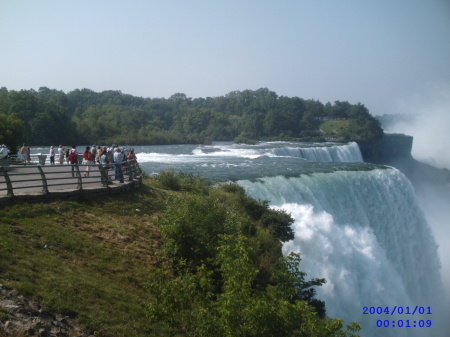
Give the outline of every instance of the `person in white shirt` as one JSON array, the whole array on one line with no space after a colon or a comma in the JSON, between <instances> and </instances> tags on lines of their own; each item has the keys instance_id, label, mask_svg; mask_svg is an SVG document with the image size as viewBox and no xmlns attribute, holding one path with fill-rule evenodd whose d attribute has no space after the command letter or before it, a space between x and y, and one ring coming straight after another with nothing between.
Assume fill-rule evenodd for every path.
<instances>
[{"instance_id":1,"label":"person in white shirt","mask_svg":"<svg viewBox=\"0 0 450 337\"><path fill-rule=\"evenodd\" d=\"M55 153L54 146L52 146L51 145L49 154L50 158L50 164L53 165L55 164Z\"/></svg>"},{"instance_id":2,"label":"person in white shirt","mask_svg":"<svg viewBox=\"0 0 450 337\"><path fill-rule=\"evenodd\" d=\"M122 184L124 181L123 174L121 166L123 164L121 164L125 159L120 147L117 147L115 150L114 154L115 172L115 179L120 181Z\"/></svg>"},{"instance_id":3,"label":"person in white shirt","mask_svg":"<svg viewBox=\"0 0 450 337\"><path fill-rule=\"evenodd\" d=\"M3 144L1 148L0 155L0 159L4 159L8 156L9 152L9 151L5 144Z\"/></svg>"}]
</instances>

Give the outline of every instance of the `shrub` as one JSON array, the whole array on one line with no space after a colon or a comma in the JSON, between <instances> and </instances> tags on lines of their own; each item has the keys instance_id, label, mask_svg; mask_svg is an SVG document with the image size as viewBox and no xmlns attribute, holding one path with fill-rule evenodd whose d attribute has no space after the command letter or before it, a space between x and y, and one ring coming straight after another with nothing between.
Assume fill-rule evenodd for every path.
<instances>
[{"instance_id":1,"label":"shrub","mask_svg":"<svg viewBox=\"0 0 450 337\"><path fill-rule=\"evenodd\" d=\"M165 171L161 171L155 178L156 181L158 186L164 189L173 190L177 191L181 189L181 185L180 181L178 177L175 173L173 169L172 169Z\"/></svg>"},{"instance_id":2,"label":"shrub","mask_svg":"<svg viewBox=\"0 0 450 337\"><path fill-rule=\"evenodd\" d=\"M235 183L226 183L218 186L218 189L228 193L243 195L245 195L245 192L243 187Z\"/></svg>"},{"instance_id":3,"label":"shrub","mask_svg":"<svg viewBox=\"0 0 450 337\"><path fill-rule=\"evenodd\" d=\"M175 264L179 264L180 261L186 261L191 266L198 266L215 256L220 234L228 234L235 233L237 229L235 222L230 218L231 214L227 212L227 208L214 196L202 195L195 194L184 197L174 198L172 199L164 217L160 221L161 229L165 239L164 250L166 256Z\"/></svg>"},{"instance_id":4,"label":"shrub","mask_svg":"<svg viewBox=\"0 0 450 337\"><path fill-rule=\"evenodd\" d=\"M147 288L155 300L145 305L149 319L153 327L163 330L169 335L191 336L200 337L213 335L218 337L232 336L253 337L290 336L328 337L339 336L358 337L352 333L360 330L360 325L356 323L347 326L347 330L342 330L342 319L320 319L307 303L295 297L298 268L291 269L300 259L287 261L287 265L277 274L278 282L264 289L254 286L258 271L255 261L250 257L254 255L246 237L239 235L222 235L218 243L216 256L213 262L214 268L221 273L221 288L217 291L215 273L203 264L192 273L185 271L174 277L166 273L154 273L155 277L147 283Z\"/></svg>"},{"instance_id":5,"label":"shrub","mask_svg":"<svg viewBox=\"0 0 450 337\"><path fill-rule=\"evenodd\" d=\"M155 178L158 186L164 189L178 191L187 191L197 193L207 193L208 188L211 184L209 180L200 176L189 173L179 172L177 173L172 169L166 171L164 170L159 173Z\"/></svg>"},{"instance_id":6,"label":"shrub","mask_svg":"<svg viewBox=\"0 0 450 337\"><path fill-rule=\"evenodd\" d=\"M294 232L291 226L294 220L292 217L283 210L277 210L267 209L261 217L261 224L272 232L274 237L278 239L282 242L286 242L294 239Z\"/></svg>"},{"instance_id":7,"label":"shrub","mask_svg":"<svg viewBox=\"0 0 450 337\"><path fill-rule=\"evenodd\" d=\"M208 179L203 177L199 175L195 175L191 173L187 173L181 172L178 175L179 181L180 179L181 190L186 191L197 193L201 193L206 194L208 191L209 186L210 188L211 183Z\"/></svg>"}]
</instances>

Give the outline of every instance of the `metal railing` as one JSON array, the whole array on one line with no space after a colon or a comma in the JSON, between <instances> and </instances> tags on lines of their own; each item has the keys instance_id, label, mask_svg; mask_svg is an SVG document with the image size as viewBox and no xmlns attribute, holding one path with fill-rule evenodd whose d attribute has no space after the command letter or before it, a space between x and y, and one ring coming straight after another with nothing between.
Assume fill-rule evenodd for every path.
<instances>
[{"instance_id":1,"label":"metal railing","mask_svg":"<svg viewBox=\"0 0 450 337\"><path fill-rule=\"evenodd\" d=\"M141 172L137 161L135 159L118 163L98 164L70 164L42 165L38 164L16 165L0 166L0 196L7 196L12 197L18 194L46 194L57 191L91 189L106 187L112 184L118 184L140 178Z\"/></svg>"},{"instance_id":2,"label":"metal railing","mask_svg":"<svg viewBox=\"0 0 450 337\"><path fill-rule=\"evenodd\" d=\"M10 155L5 159L0 162L5 163L4 165L31 165L35 164L46 165L50 165L50 156L46 154L38 153L31 153L25 162L22 161L21 155ZM60 158L59 154L55 154L55 164L60 164ZM81 164L83 160L83 155L78 153L78 163ZM67 156L63 156L63 163L70 164Z\"/></svg>"}]
</instances>

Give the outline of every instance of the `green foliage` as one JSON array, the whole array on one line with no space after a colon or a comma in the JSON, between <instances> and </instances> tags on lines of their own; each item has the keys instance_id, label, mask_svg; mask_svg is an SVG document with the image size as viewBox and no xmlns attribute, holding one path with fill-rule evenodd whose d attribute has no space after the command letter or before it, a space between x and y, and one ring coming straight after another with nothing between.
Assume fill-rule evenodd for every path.
<instances>
[{"instance_id":1,"label":"green foliage","mask_svg":"<svg viewBox=\"0 0 450 337\"><path fill-rule=\"evenodd\" d=\"M299 254L295 253L290 253L284 260L284 264L281 265L273 275L272 281L279 285L282 290L292 299L299 299L305 301L313 307L320 318L325 318L325 303L315 298L316 292L314 287L323 285L327 281L324 279L312 279L308 281L305 281L306 273L300 270L300 265L301 259Z\"/></svg>"},{"instance_id":2,"label":"green foliage","mask_svg":"<svg viewBox=\"0 0 450 337\"><path fill-rule=\"evenodd\" d=\"M166 272L162 272L148 282L147 288L155 300L145 305L151 326L169 336L181 335L186 336L268 336L359 336L352 334L360 329L358 323L352 323L345 332L342 328L342 320L325 318L321 320L307 303L294 297L297 291L295 287L298 283L295 273L289 273L290 269L286 267L283 274L278 273L278 283L263 289L255 286L257 281L258 269L252 256L252 246L246 237L241 235L221 235L213 265L217 269L213 270L203 265L199 266L194 273L185 271L174 277ZM216 272L220 272L220 281L217 279ZM219 281L220 287L216 286Z\"/></svg>"},{"instance_id":3,"label":"green foliage","mask_svg":"<svg viewBox=\"0 0 450 337\"><path fill-rule=\"evenodd\" d=\"M49 203L23 203L11 204L0 208L0 271L3 287L17 290L20 294L31 298L42 306L42 310L49 310L75 319L88 336L97 330L102 337L129 336L142 336L149 335L147 329L148 321L140 302L150 300L149 294L143 287L143 283L152 271L155 258L159 253L159 232L149 219L152 215L163 210L164 200L149 191L148 181L144 181L144 186L138 191L112 197L97 197L93 200L69 201L53 201ZM0 321L4 316L0 309Z\"/></svg>"},{"instance_id":4,"label":"green foliage","mask_svg":"<svg viewBox=\"0 0 450 337\"><path fill-rule=\"evenodd\" d=\"M195 175L191 173L187 173L181 172L176 173L172 168L168 170L162 170L155 178L157 185L161 188L169 190L178 191L187 191L197 193L204 193L208 191L208 187L212 184L209 180L199 175Z\"/></svg>"},{"instance_id":5,"label":"green foliage","mask_svg":"<svg viewBox=\"0 0 450 337\"><path fill-rule=\"evenodd\" d=\"M282 210L276 211L271 209L267 209L261 216L261 222L262 226L270 230L275 238L279 239L282 242L286 242L294 239L294 232L291 226L294 220L286 211Z\"/></svg>"},{"instance_id":6,"label":"green foliage","mask_svg":"<svg viewBox=\"0 0 450 337\"><path fill-rule=\"evenodd\" d=\"M219 235L237 233L236 223L233 217L215 195L191 195L188 197L171 199L166 214L160 221L161 229L165 239L164 251L166 255L174 264L186 263L189 266L199 266L215 256L219 239Z\"/></svg>"},{"instance_id":7,"label":"green foliage","mask_svg":"<svg viewBox=\"0 0 450 337\"><path fill-rule=\"evenodd\" d=\"M178 195L170 199L166 212L159 222L164 241L163 250L169 269L161 270L150 277L147 288L153 299L145 304L151 328L167 336L343 336L352 336L360 328L356 325L342 331L342 320L325 318L325 310L323 302L315 298L314 287L324 284L324 279L306 280L306 274L299 269L300 257L294 254L284 258L281 253L281 240L292 239L291 218L287 213L269 209L267 202L261 202L246 196L243 188L236 184L223 184L204 193Z\"/></svg>"},{"instance_id":8,"label":"green foliage","mask_svg":"<svg viewBox=\"0 0 450 337\"><path fill-rule=\"evenodd\" d=\"M7 115L0 112L0 145L5 144L10 149L11 153L15 153L21 145L20 141L22 137L23 128L23 124L21 120L17 118L13 115Z\"/></svg>"},{"instance_id":9,"label":"green foliage","mask_svg":"<svg viewBox=\"0 0 450 337\"><path fill-rule=\"evenodd\" d=\"M171 170L162 170L155 178L157 184L160 188L177 191L181 190L181 185L179 177L177 175L173 169L169 169Z\"/></svg>"},{"instance_id":10,"label":"green foliage","mask_svg":"<svg viewBox=\"0 0 450 337\"><path fill-rule=\"evenodd\" d=\"M244 194L243 189L235 184L228 184L200 193L163 191L155 187L155 179L144 179L142 189L128 194L78 201L55 201L43 204L12 204L0 210L0 271L4 287L17 289L21 294L32 297L47 309L73 317L91 334L102 336L232 336L353 336L359 329L359 324L352 324L344 331L340 319L319 318L315 309L300 297L317 281L308 281L298 266L299 258L282 258L279 239L275 238L270 230L260 225L261 218L253 218L257 213L264 217L265 211L251 213L239 203ZM0 310L0 320L6 320L8 315Z\"/></svg>"},{"instance_id":11,"label":"green foliage","mask_svg":"<svg viewBox=\"0 0 450 337\"><path fill-rule=\"evenodd\" d=\"M329 121L325 121L320 125L320 129L324 131L328 137L338 137L342 135L343 134L347 134L349 129L350 131L351 129L351 120L327 120Z\"/></svg>"},{"instance_id":12,"label":"green foliage","mask_svg":"<svg viewBox=\"0 0 450 337\"><path fill-rule=\"evenodd\" d=\"M225 192L240 195L244 195L245 193L245 192L244 188L236 183L224 183L226 184L221 184L218 186L218 190L221 190Z\"/></svg>"},{"instance_id":13,"label":"green foliage","mask_svg":"<svg viewBox=\"0 0 450 337\"><path fill-rule=\"evenodd\" d=\"M236 184L223 184L219 186L220 190L235 194L236 198L236 205L242 209L258 225L269 230L274 237L282 242L286 242L294 238L294 233L291 227L294 220L292 217L283 210L274 210L269 208L267 201L260 201L246 195L244 189L240 186Z\"/></svg>"},{"instance_id":14,"label":"green foliage","mask_svg":"<svg viewBox=\"0 0 450 337\"><path fill-rule=\"evenodd\" d=\"M252 139L246 138L248 137L244 134L240 134L240 135L234 138L234 142L240 144L256 145L256 141Z\"/></svg>"},{"instance_id":15,"label":"green foliage","mask_svg":"<svg viewBox=\"0 0 450 337\"><path fill-rule=\"evenodd\" d=\"M266 139L291 140L323 140L319 131L320 118L334 119L339 118L349 121L345 132L339 135L347 140L370 141L380 136L382 129L361 103L355 105L338 101L324 105L320 101L302 99L298 97L278 97L276 93L264 88L256 90L233 91L224 96L192 99L181 93L173 94L169 99L159 98L144 98L123 94L119 91L105 91L98 93L88 89L77 89L67 94L53 89L43 87L37 92L33 90L9 91L4 87L0 94L0 113L15 116L23 122L23 136L20 142L43 145L53 145L61 143L93 143L158 144L209 143L213 140L234 140L239 143L253 144L258 140Z\"/></svg>"}]
</instances>

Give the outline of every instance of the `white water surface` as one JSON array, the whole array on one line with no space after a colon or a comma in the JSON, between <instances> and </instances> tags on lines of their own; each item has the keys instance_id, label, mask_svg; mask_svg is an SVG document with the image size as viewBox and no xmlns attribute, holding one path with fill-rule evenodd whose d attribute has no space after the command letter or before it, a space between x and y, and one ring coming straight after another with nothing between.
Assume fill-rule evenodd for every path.
<instances>
[{"instance_id":1,"label":"white water surface","mask_svg":"<svg viewBox=\"0 0 450 337\"><path fill-rule=\"evenodd\" d=\"M269 201L274 208L284 209L294 217L295 239L284 245L284 253L296 252L301 254L303 267L310 277L325 278L328 282L317 290L317 297L325 301L329 316L343 318L346 322L357 321L363 324L364 331L363 336L439 336L442 332L444 303L442 299L443 292L437 248L434 238L416 199L410 182L396 169L377 169L369 171L338 171L331 173L316 173L295 178L287 178L282 176L261 178L255 181L244 180L239 182L252 197ZM363 307L392 308L398 306L413 308L417 306L433 308L433 315L363 315ZM433 320L432 328L377 328L376 320L407 321Z\"/></svg>"}]
</instances>

